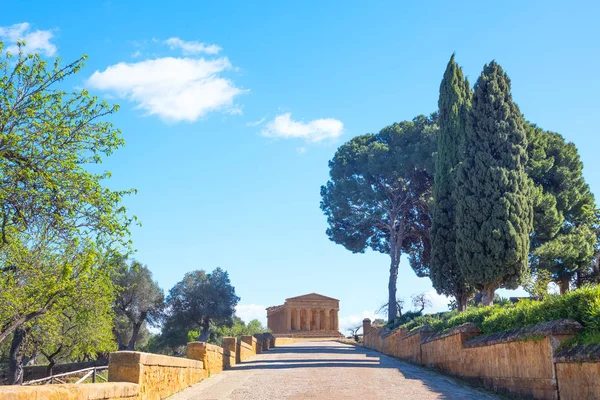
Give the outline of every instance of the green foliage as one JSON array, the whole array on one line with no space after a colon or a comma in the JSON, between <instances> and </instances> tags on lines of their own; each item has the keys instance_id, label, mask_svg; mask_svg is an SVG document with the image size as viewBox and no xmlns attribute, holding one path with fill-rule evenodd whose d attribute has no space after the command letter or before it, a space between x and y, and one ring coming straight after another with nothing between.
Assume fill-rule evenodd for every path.
<instances>
[{"instance_id":1,"label":"green foliage","mask_svg":"<svg viewBox=\"0 0 600 400\"><path fill-rule=\"evenodd\" d=\"M543 130L532 124L527 124L528 154L527 172L534 185L534 231L531 237L531 252L530 257L532 269L549 271L554 281L569 281L577 271L584 270L591 263L594 253L594 247L598 240L596 229L599 221L594 198L583 176L583 164L573 143L566 142L560 134Z\"/></svg>"},{"instance_id":2,"label":"green foliage","mask_svg":"<svg viewBox=\"0 0 600 400\"><path fill-rule=\"evenodd\" d=\"M0 63L0 183L0 235L5 243L14 235L33 229L50 229L53 234L70 237L83 235L92 236L104 242L127 239L127 227L131 220L125 215L125 209L119 202L128 191L112 191L102 186L102 181L111 175L107 172L99 175L89 172L85 167L102 162L102 156L109 155L124 144L119 131L108 122L101 122L102 118L117 111L118 107L99 101L85 90L73 93L67 93L56 88L56 84L83 68L85 56L63 67L57 58L51 68L39 55L20 52L16 58L7 53Z\"/></svg>"},{"instance_id":3,"label":"green foliage","mask_svg":"<svg viewBox=\"0 0 600 400\"><path fill-rule=\"evenodd\" d=\"M521 328L527 326L562 319L570 318L579 322L584 326L584 330L574 343L599 343L600 333L600 286L586 286L562 295L548 295L543 301L527 300L522 300L514 304L509 304L479 307L470 307L465 311L460 313L453 311L432 316L418 317L401 326L410 330L429 325L439 332L470 322L475 324L482 330L483 334L488 334Z\"/></svg>"},{"instance_id":4,"label":"green foliage","mask_svg":"<svg viewBox=\"0 0 600 400\"><path fill-rule=\"evenodd\" d=\"M267 332L267 329L256 319L249 321L246 326L245 322L235 315L233 318L233 324L230 326L221 326L216 329L216 333L218 338L227 337L232 337L241 338L241 336L259 334Z\"/></svg>"},{"instance_id":5,"label":"green foliage","mask_svg":"<svg viewBox=\"0 0 600 400\"><path fill-rule=\"evenodd\" d=\"M27 325L31 326L26 341L30 353L39 352L52 364L62 360L74 361L84 357L95 358L100 353L107 353L117 349L114 339L112 330L114 317L111 306L115 296L115 291L112 286L108 272L102 269L95 269L88 272L86 279L79 280L75 297L61 299L62 304L58 304L47 313L33 320Z\"/></svg>"},{"instance_id":6,"label":"green foliage","mask_svg":"<svg viewBox=\"0 0 600 400\"><path fill-rule=\"evenodd\" d=\"M232 325L236 306L239 300L235 293L235 288L231 285L228 273L220 268L216 268L210 274L202 270L198 270L186 273L182 281L178 282L169 292L166 301L166 315L162 333L164 342L172 348L186 344L189 340L188 333L193 330L198 335L190 339L204 341L208 340L212 329L224 325Z\"/></svg>"},{"instance_id":7,"label":"green foliage","mask_svg":"<svg viewBox=\"0 0 600 400\"><path fill-rule=\"evenodd\" d=\"M435 150L436 116L429 117L419 116L413 120L394 124L383 129L377 134L368 134L356 137L340 147L330 162L330 180L321 189L321 208L327 217L328 225L327 234L331 240L354 252L363 252L368 248L390 255L390 278L388 288L388 319L393 320L397 315L396 302L396 283L401 253L408 254L411 265L420 277L429 273L430 243L429 238L431 189L433 178L433 154Z\"/></svg>"},{"instance_id":8,"label":"green foliage","mask_svg":"<svg viewBox=\"0 0 600 400\"><path fill-rule=\"evenodd\" d=\"M475 86L464 144L465 157L458 170L457 181L456 254L464 278L470 284L484 292L484 304L492 304L494 290L499 287L516 288L521 282L527 270L529 246L529 235L532 230L533 209L530 194L531 185L525 172L527 160L527 144L523 118L510 93L510 80L499 65L494 61L485 66Z\"/></svg>"},{"instance_id":9,"label":"green foliage","mask_svg":"<svg viewBox=\"0 0 600 400\"><path fill-rule=\"evenodd\" d=\"M473 290L466 282L462 274L456 258L456 231L455 227L456 211L456 170L463 157L462 148L466 133L466 122L471 103L472 94L468 81L464 78L462 70L455 62L453 54L448 64L441 84L438 104L439 108L439 131L437 141L437 149L434 188L434 202L431 232L432 253L430 271L429 275L438 293L455 297L457 301L457 306L462 310L466 306L466 302Z\"/></svg>"},{"instance_id":10,"label":"green foliage","mask_svg":"<svg viewBox=\"0 0 600 400\"><path fill-rule=\"evenodd\" d=\"M0 293L0 343L20 327L38 317L51 311L65 299L73 299L81 280L90 279L88 272L99 265L101 258L107 247L128 245L128 228L131 221L120 202L129 191L113 191L103 186L104 180L109 177L109 173L96 174L89 171L90 167L101 162L103 157L109 155L123 144L120 132L102 118L117 111L117 107L99 101L84 90L70 94L58 89L57 84L82 69L85 56L63 67L57 58L50 67L38 54L26 54L22 51L15 57L3 51L0 43L0 153Z\"/></svg>"}]
</instances>

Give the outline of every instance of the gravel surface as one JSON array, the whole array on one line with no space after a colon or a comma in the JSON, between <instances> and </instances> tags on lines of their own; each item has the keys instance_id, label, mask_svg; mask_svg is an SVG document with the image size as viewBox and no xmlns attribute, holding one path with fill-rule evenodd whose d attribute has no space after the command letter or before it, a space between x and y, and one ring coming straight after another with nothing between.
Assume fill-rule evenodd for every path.
<instances>
[{"instance_id":1,"label":"gravel surface","mask_svg":"<svg viewBox=\"0 0 600 400\"><path fill-rule=\"evenodd\" d=\"M362 348L334 342L302 342L291 345L276 347L247 361L199 383L171 397L170 400L189 400L193 399L214 400L245 400L322 399L333 400L362 399L366 400L377 399L473 399L482 400L499 398L484 392L461 384L448 377L436 373Z\"/></svg>"}]
</instances>

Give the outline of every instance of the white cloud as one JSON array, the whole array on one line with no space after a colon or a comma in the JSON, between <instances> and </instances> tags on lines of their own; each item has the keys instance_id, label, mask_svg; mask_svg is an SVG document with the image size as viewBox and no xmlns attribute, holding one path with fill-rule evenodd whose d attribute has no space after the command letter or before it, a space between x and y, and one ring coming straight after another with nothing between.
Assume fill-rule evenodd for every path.
<instances>
[{"instance_id":1,"label":"white cloud","mask_svg":"<svg viewBox=\"0 0 600 400\"><path fill-rule=\"evenodd\" d=\"M298 154L302 154L306 153L307 150L306 147L298 147L296 150Z\"/></svg>"},{"instance_id":2,"label":"white cloud","mask_svg":"<svg viewBox=\"0 0 600 400\"><path fill-rule=\"evenodd\" d=\"M287 113L276 116L274 120L268 123L266 127L262 130L262 134L267 137L286 138L284 139L295 138L303 139L308 142L318 142L327 139L334 139L342 135L343 131L343 123L337 119L331 118L318 119L310 121L306 123L301 121L295 121L291 119L291 113Z\"/></svg>"},{"instance_id":3,"label":"white cloud","mask_svg":"<svg viewBox=\"0 0 600 400\"><path fill-rule=\"evenodd\" d=\"M97 71L86 81L89 87L112 92L118 96L137 103L137 107L146 111L150 115L156 115L170 121L195 121L212 111L224 111L236 114L240 108L233 104L234 98L247 91L236 87L232 81L221 76L222 72L233 69L227 57L210 60L187 58L166 57L132 63L123 62L107 67L103 72Z\"/></svg>"},{"instance_id":4,"label":"white cloud","mask_svg":"<svg viewBox=\"0 0 600 400\"><path fill-rule=\"evenodd\" d=\"M265 122L265 121L267 117L266 116L257 121L251 122L246 123L246 126L252 127L260 125Z\"/></svg>"},{"instance_id":5,"label":"white cloud","mask_svg":"<svg viewBox=\"0 0 600 400\"><path fill-rule=\"evenodd\" d=\"M353 329L360 325L362 326L362 322L365 318L369 318L373 321L378 318L374 312L370 311L363 311L362 314L353 314L343 317L339 318L339 324L340 332L346 336L349 335L349 329L351 328ZM362 332L362 328L359 331L359 333Z\"/></svg>"},{"instance_id":6,"label":"white cloud","mask_svg":"<svg viewBox=\"0 0 600 400\"><path fill-rule=\"evenodd\" d=\"M221 48L216 45L206 45L203 43L196 41L185 41L177 37L173 37L164 41L172 50L178 48L182 50L185 55L202 53L209 54L216 54L220 52Z\"/></svg>"},{"instance_id":7,"label":"white cloud","mask_svg":"<svg viewBox=\"0 0 600 400\"><path fill-rule=\"evenodd\" d=\"M236 315L243 320L246 324L254 319L258 319L263 326L267 327L266 307L262 305L254 304L238 304L236 307Z\"/></svg>"},{"instance_id":8,"label":"white cloud","mask_svg":"<svg viewBox=\"0 0 600 400\"><path fill-rule=\"evenodd\" d=\"M55 45L50 42L54 35L51 30L39 30L31 31L30 23L25 22L8 26L0 27L0 40L6 42L8 45L6 50L14 54L19 51L18 47L15 43L19 40L24 40L27 46L23 49L28 53L43 53L48 56L52 56L56 54L57 49Z\"/></svg>"},{"instance_id":9,"label":"white cloud","mask_svg":"<svg viewBox=\"0 0 600 400\"><path fill-rule=\"evenodd\" d=\"M132 53L131 57L135 58L141 56L141 52L138 50L136 51L133 53Z\"/></svg>"}]
</instances>

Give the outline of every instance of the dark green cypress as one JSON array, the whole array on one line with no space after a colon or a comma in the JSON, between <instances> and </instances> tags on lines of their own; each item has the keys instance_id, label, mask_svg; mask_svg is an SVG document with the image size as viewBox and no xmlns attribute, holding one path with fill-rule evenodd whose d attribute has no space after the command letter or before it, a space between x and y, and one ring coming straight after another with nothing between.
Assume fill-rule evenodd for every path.
<instances>
[{"instance_id":1,"label":"dark green cypress","mask_svg":"<svg viewBox=\"0 0 600 400\"><path fill-rule=\"evenodd\" d=\"M441 84L438 104L439 108L439 132L437 140L437 151L434 193L434 206L431 235L432 249L432 256L430 270L430 276L433 285L438 293L454 297L459 311L463 311L473 290L466 282L461 273L456 257L456 233L455 229L456 207L456 169L462 158L461 150L465 135L467 114L469 110L472 96L468 81L464 78L462 70L455 61L453 53L448 64Z\"/></svg>"},{"instance_id":2,"label":"dark green cypress","mask_svg":"<svg viewBox=\"0 0 600 400\"><path fill-rule=\"evenodd\" d=\"M464 142L464 157L457 174L456 254L461 271L467 282L483 292L483 304L492 305L495 290L500 287L516 288L527 270L529 236L532 231L533 210L530 195L530 185L525 169L527 161L527 143L523 117L512 99L509 79L497 62L493 61L485 67L475 86Z\"/></svg>"}]
</instances>

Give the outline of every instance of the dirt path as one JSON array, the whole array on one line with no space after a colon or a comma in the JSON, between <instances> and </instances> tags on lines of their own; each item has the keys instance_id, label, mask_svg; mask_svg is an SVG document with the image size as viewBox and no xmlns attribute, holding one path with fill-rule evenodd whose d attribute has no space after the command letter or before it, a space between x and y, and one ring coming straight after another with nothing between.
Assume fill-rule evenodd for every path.
<instances>
[{"instance_id":1,"label":"dirt path","mask_svg":"<svg viewBox=\"0 0 600 400\"><path fill-rule=\"evenodd\" d=\"M378 399L471 399L484 400L497 398L487 393L463 385L449 378L407 363L365 349L334 342L305 342L275 348L208 379L173 396L171 400L189 400L193 399L214 400L254 400L317 399L336 400L359 399L363 400Z\"/></svg>"}]
</instances>

